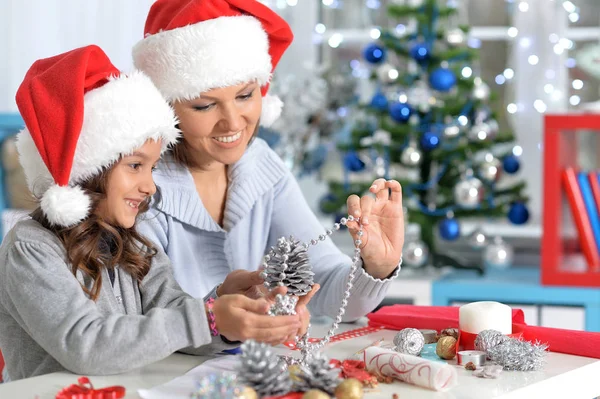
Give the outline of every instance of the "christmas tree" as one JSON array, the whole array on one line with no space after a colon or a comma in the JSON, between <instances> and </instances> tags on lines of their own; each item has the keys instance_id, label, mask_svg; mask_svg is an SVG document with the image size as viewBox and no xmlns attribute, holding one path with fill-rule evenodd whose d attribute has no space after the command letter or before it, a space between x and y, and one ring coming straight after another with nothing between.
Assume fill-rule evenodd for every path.
<instances>
[{"instance_id":1,"label":"christmas tree","mask_svg":"<svg viewBox=\"0 0 600 399\"><path fill-rule=\"evenodd\" d=\"M373 169L372 177L396 178L403 186L404 203L408 210L409 221L420 225L421 239L418 243L407 241L404 249L405 265L421 266L426 262L435 266L467 267L459 261L436 251L436 234L450 242L462 237L459 220L466 218L507 218L514 224L524 224L529 218L524 182L505 178L519 170L520 160L514 148L514 136L512 132L500 130L493 108L495 95L477 73L478 50L467 47L468 26L452 27L451 18L457 11L452 7L439 5L436 0L424 0L418 5L390 5L387 10L390 16L398 19L407 18L415 21L415 31L400 35L397 30L382 30L378 41L365 47L362 55L372 71L371 76L377 88L369 103L362 106L360 112L366 116L354 124L350 139L337 145L343 156L344 180L329 182L330 192L320 202L321 211L332 214L341 213L349 194L365 194L373 179L351 179L351 174L363 171L371 158ZM487 245L484 236L473 232L474 247Z\"/></svg>"}]
</instances>

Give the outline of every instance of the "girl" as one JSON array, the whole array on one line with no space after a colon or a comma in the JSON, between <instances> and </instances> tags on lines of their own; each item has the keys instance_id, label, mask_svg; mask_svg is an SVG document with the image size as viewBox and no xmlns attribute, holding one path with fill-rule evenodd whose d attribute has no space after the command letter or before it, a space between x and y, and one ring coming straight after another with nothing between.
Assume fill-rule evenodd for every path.
<instances>
[{"instance_id":1,"label":"girl","mask_svg":"<svg viewBox=\"0 0 600 399\"><path fill-rule=\"evenodd\" d=\"M97 46L88 46L33 63L17 93L16 101L27 127L18 134L18 149L31 190L41 201L31 220L21 221L10 231L0 247L0 346L4 352L9 378L15 380L66 369L78 374L108 374L124 372L159 360L178 350L193 354L226 348L219 335L231 340L256 339L278 344L301 328L299 316L271 317L265 314L269 305L265 300L253 300L241 295L228 295L207 303L186 295L173 278L166 255L137 233L135 229L136 218L147 209L147 199L157 191L152 178L152 170L167 146L175 142L178 135L173 111L146 76L138 72L127 76L120 73Z\"/></svg>"},{"instance_id":2,"label":"girl","mask_svg":"<svg viewBox=\"0 0 600 399\"><path fill-rule=\"evenodd\" d=\"M287 23L260 2L248 0L157 0L152 6L145 25L145 38L133 48L134 65L148 74L165 97L175 108L184 137L159 166L155 176L161 192L150 217L140 224L141 232L166 251L173 262L175 276L185 291L195 297L247 292L262 281L257 270L268 248L276 244L278 237L293 235L305 242L324 232L323 228L306 203L295 179L278 156L260 139L254 138L260 123L266 124L276 119L282 104L278 99L268 95L269 81L273 70L292 40L292 33ZM377 179L369 190L377 196L350 196L347 202L349 214L360 218L365 227L362 239L362 267L356 278L344 320L353 320L365 315L379 304L399 269L404 236L401 188L398 182ZM313 313L333 316L337 313L350 269L351 259L340 252L329 239L308 251L317 281L323 287L311 303ZM356 240L358 228L356 222L349 222L350 231ZM196 250L210 246L210 252ZM244 268L245 272L229 273Z\"/></svg>"}]
</instances>

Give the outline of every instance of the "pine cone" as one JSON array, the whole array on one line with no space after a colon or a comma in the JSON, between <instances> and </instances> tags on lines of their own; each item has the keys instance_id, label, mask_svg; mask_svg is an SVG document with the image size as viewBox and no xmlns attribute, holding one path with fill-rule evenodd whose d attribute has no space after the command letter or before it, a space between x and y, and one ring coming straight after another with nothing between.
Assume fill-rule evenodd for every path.
<instances>
[{"instance_id":1,"label":"pine cone","mask_svg":"<svg viewBox=\"0 0 600 399\"><path fill-rule=\"evenodd\" d=\"M252 340L248 340L241 346L242 352L240 357L241 365L238 371L238 381L252 388L258 393L259 397L268 396L278 396L286 394L290 392L292 385L292 381L287 370L287 365L283 362L272 352L271 347L264 343L258 343Z\"/></svg>"},{"instance_id":2,"label":"pine cone","mask_svg":"<svg viewBox=\"0 0 600 399\"><path fill-rule=\"evenodd\" d=\"M308 258L307 249L301 242L290 236L289 240L283 237L278 240L277 247L272 247L268 255L266 255L263 262L264 269L262 276L265 281L265 286L270 289L280 286L284 286L288 288L287 295L303 296L307 294L311 289L314 283L313 279L314 275Z\"/></svg>"},{"instance_id":3,"label":"pine cone","mask_svg":"<svg viewBox=\"0 0 600 399\"><path fill-rule=\"evenodd\" d=\"M305 392L312 389L317 389L333 395L336 388L342 380L339 376L340 371L331 365L328 358L321 353L316 353L310 360L308 365L302 367L296 383L295 390Z\"/></svg>"}]
</instances>

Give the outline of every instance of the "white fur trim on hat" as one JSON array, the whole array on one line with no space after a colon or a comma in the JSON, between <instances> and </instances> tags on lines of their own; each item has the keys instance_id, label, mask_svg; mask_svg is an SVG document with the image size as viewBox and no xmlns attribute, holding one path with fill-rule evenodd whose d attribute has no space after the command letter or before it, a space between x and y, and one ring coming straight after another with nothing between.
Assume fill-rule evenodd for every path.
<instances>
[{"instance_id":1,"label":"white fur trim on hat","mask_svg":"<svg viewBox=\"0 0 600 399\"><path fill-rule=\"evenodd\" d=\"M45 214L52 223L63 226L72 225L84 219L89 212L90 200L77 185L97 175L105 168L109 167L122 156L130 154L149 140L162 140L162 152L179 138L179 130L174 126L178 123L173 110L164 99L148 77L137 70L131 74L110 79L108 83L85 94L84 99L84 120L76 148L69 180L69 187L61 187L57 185L41 157L28 129L23 129L17 136L17 147L29 187L33 195L41 199L41 206Z\"/></svg>"},{"instance_id":2,"label":"white fur trim on hat","mask_svg":"<svg viewBox=\"0 0 600 399\"><path fill-rule=\"evenodd\" d=\"M42 197L40 206L45 216L52 225L57 225L66 227L70 227L77 224L86 218L90 210L91 204L91 199L80 186L63 186L53 185L46 190Z\"/></svg>"},{"instance_id":3,"label":"white fur trim on hat","mask_svg":"<svg viewBox=\"0 0 600 399\"><path fill-rule=\"evenodd\" d=\"M251 16L232 16L213 19L147 36L133 47L133 57L135 66L149 75L152 80L168 101L195 99L202 93L213 89L231 86L255 80L262 86L270 80L272 68L268 37L259 20Z\"/></svg>"},{"instance_id":4,"label":"white fur trim on hat","mask_svg":"<svg viewBox=\"0 0 600 399\"><path fill-rule=\"evenodd\" d=\"M283 102L281 100L278 96L272 95L267 94L263 99L262 108L261 114L260 125L267 127L269 127L278 119L281 114L283 106Z\"/></svg>"}]
</instances>

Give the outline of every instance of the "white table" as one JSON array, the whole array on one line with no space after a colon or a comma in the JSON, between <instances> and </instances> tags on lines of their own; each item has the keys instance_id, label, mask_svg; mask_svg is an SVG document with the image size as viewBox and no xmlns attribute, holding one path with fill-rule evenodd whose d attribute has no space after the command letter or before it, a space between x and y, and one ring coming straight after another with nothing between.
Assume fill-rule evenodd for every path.
<instances>
[{"instance_id":1,"label":"white table","mask_svg":"<svg viewBox=\"0 0 600 399\"><path fill-rule=\"evenodd\" d=\"M377 389L368 393L364 398L391 398L393 393L397 393L400 398L423 399L427 398L444 399L473 399L492 398L513 399L548 398L591 399L600 395L600 384L597 379L600 374L600 360L560 354L548 353L545 370L537 372L503 372L499 379L491 380L479 379L458 365L458 386L447 392L435 392L397 382L390 384L380 384ZM185 373L203 362L206 358L174 354L166 359L135 371L115 376L89 376L92 382L97 388L114 385L126 386L128 398L138 398L137 389L148 388L165 383ZM76 382L78 376L65 372L59 372L0 385L0 398L53 399L60 389ZM395 331L382 330L365 336L332 344L326 347L326 353L331 357L342 359L354 353L380 338L391 341ZM357 323L340 325L340 332L360 327L365 324L364 320ZM318 324L313 327L315 336L319 333L323 334L329 325ZM288 349L277 349L282 353L289 353Z\"/></svg>"}]
</instances>

